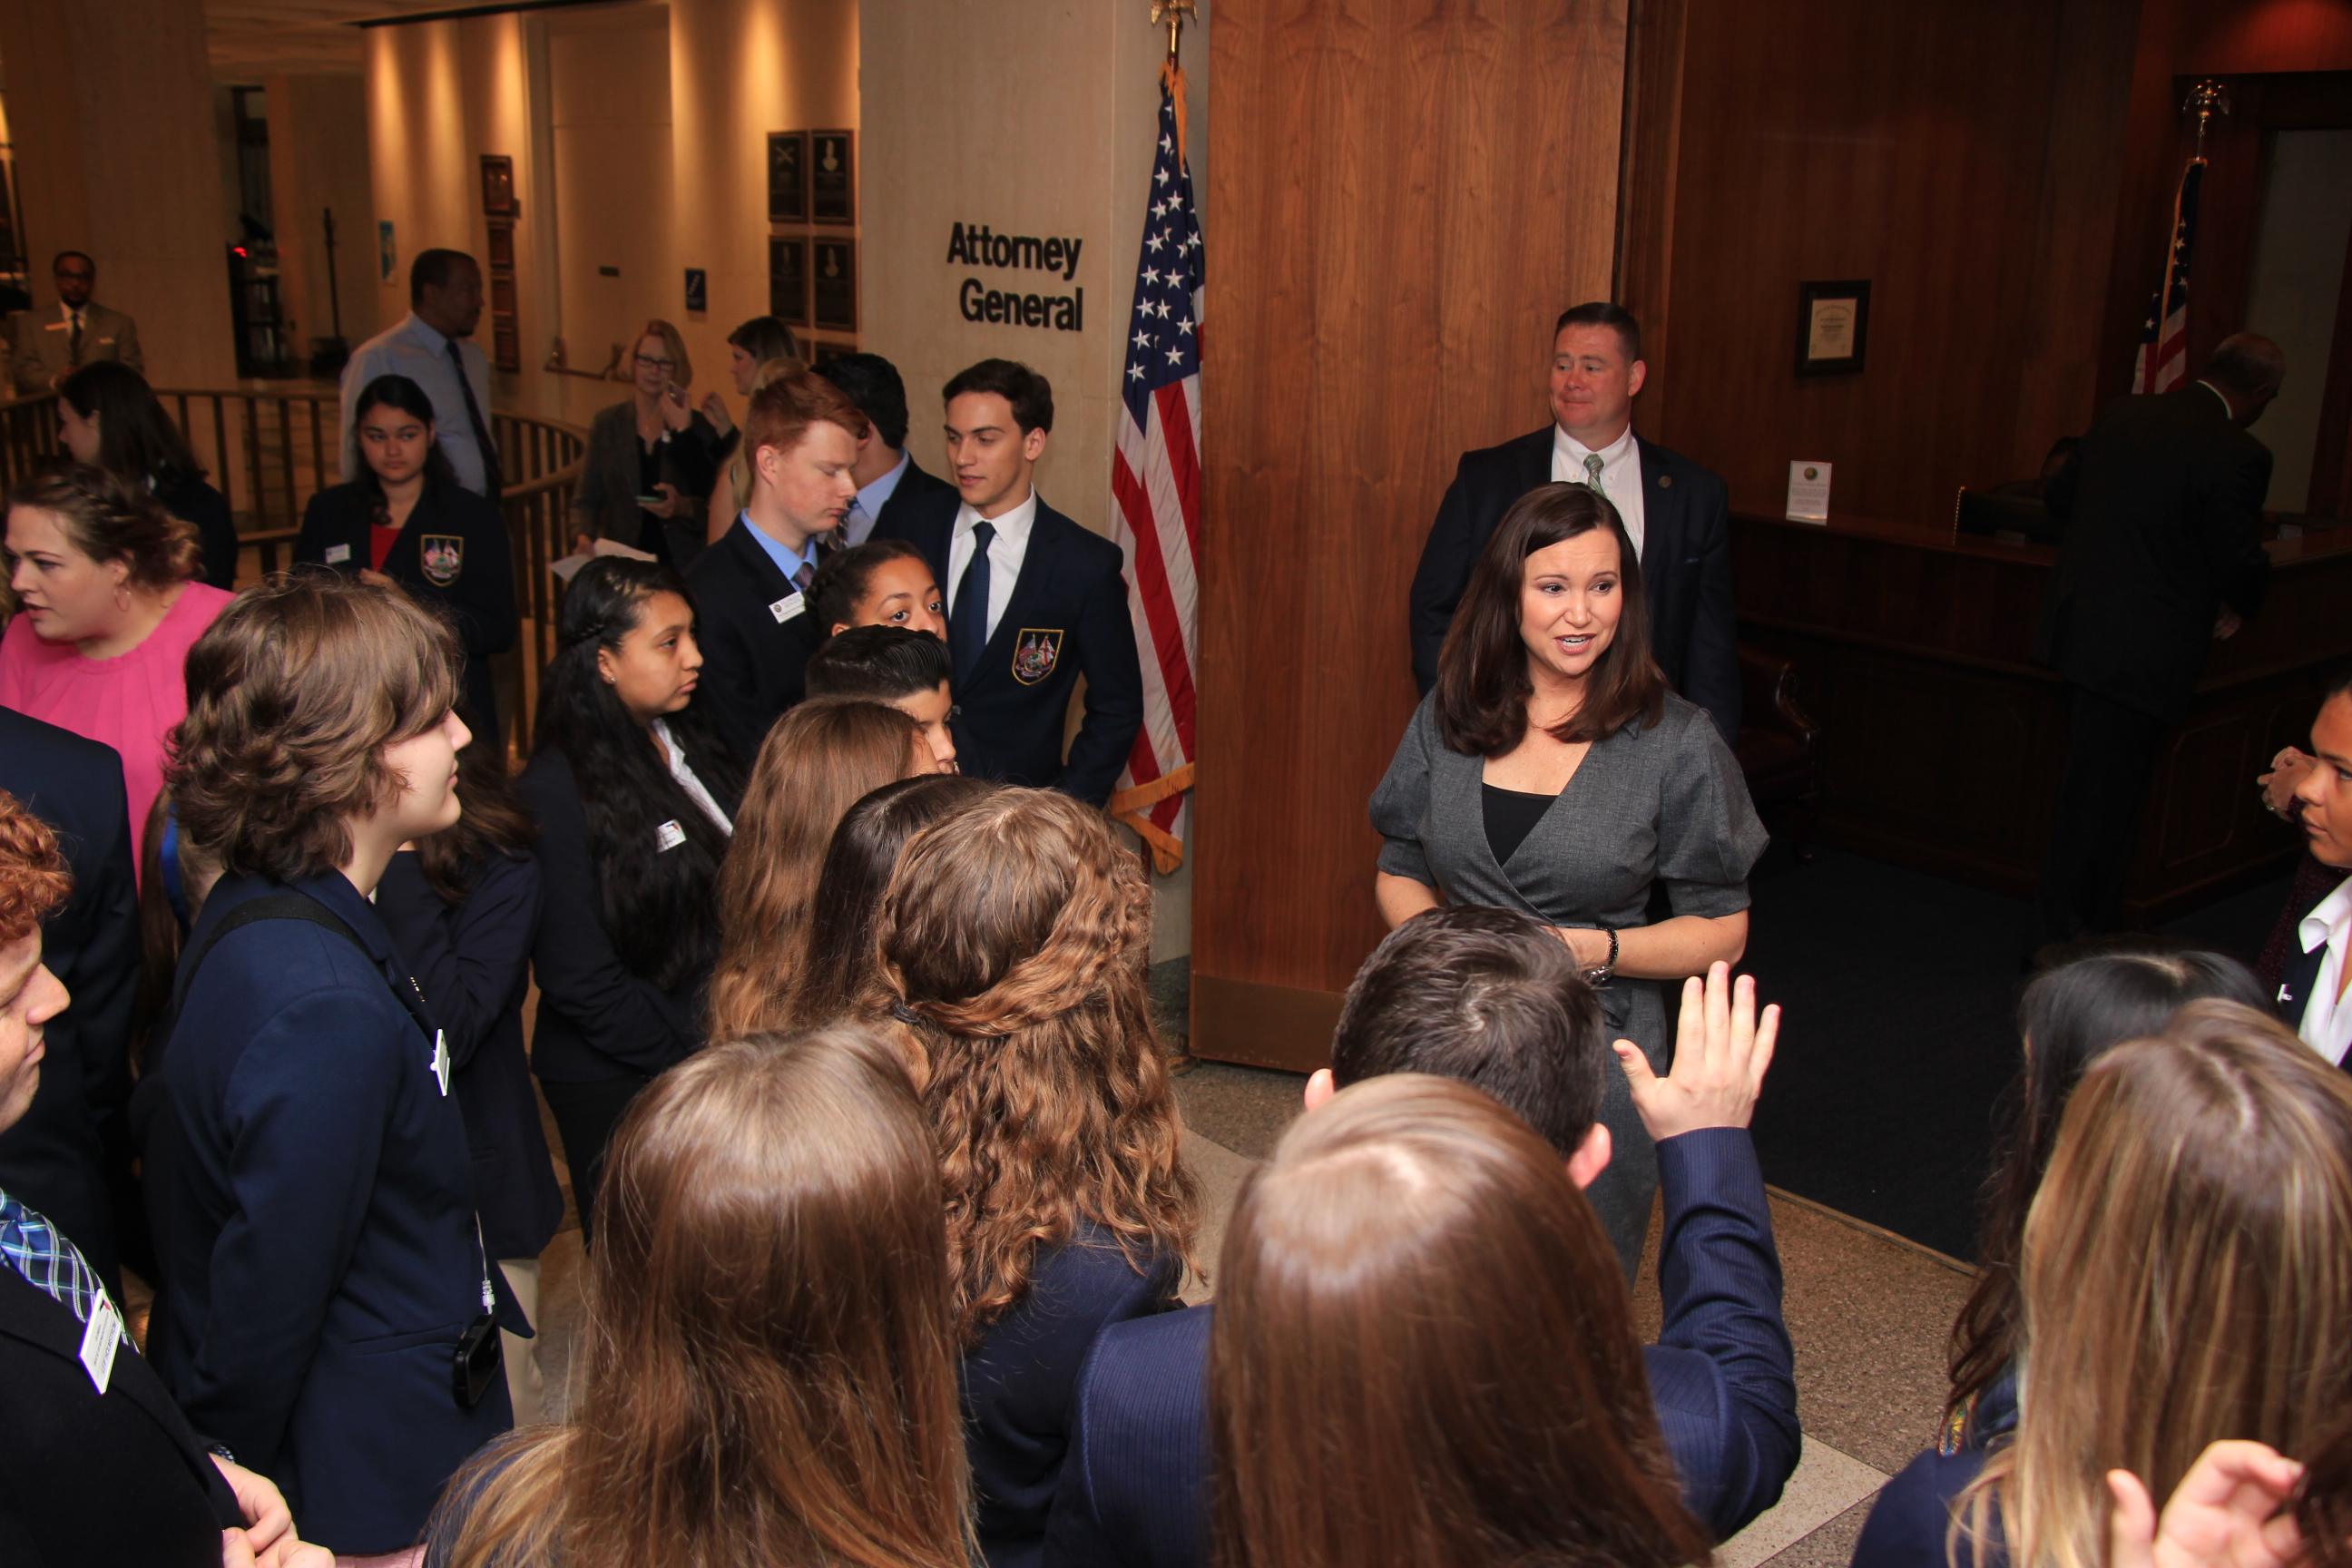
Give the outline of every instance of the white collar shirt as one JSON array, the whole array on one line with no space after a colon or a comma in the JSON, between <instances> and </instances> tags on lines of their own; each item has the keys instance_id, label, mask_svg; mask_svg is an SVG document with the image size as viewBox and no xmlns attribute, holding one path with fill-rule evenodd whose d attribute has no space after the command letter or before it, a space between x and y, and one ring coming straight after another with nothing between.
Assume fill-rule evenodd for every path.
<instances>
[{"instance_id":1,"label":"white collar shirt","mask_svg":"<svg viewBox=\"0 0 2352 1568\"><path fill-rule=\"evenodd\" d=\"M1024 563L1038 505L1034 488L1020 503L990 521L994 531L988 552L990 566L989 593L983 642L993 637L1009 603ZM952 530L949 563L949 600L950 615L973 554L974 529L982 518L968 501L961 505Z\"/></svg>"},{"instance_id":2,"label":"white collar shirt","mask_svg":"<svg viewBox=\"0 0 2352 1568\"><path fill-rule=\"evenodd\" d=\"M2297 936L2305 954L2326 946L2326 952L2321 961L2299 1026L2300 1037L2326 1058L2340 1065L2352 1048L2352 995L2345 993L2346 965L2352 961L2352 877L2348 877L2298 922Z\"/></svg>"},{"instance_id":3,"label":"white collar shirt","mask_svg":"<svg viewBox=\"0 0 2352 1568\"><path fill-rule=\"evenodd\" d=\"M707 787L689 766L679 745L663 718L656 717L650 726L660 738L667 759L667 772L711 822L731 837L732 823Z\"/></svg>"},{"instance_id":4,"label":"white collar shirt","mask_svg":"<svg viewBox=\"0 0 2352 1568\"><path fill-rule=\"evenodd\" d=\"M77 307L60 301L60 320L70 329L86 326L86 313L88 306Z\"/></svg>"},{"instance_id":5,"label":"white collar shirt","mask_svg":"<svg viewBox=\"0 0 2352 1568\"><path fill-rule=\"evenodd\" d=\"M1638 441L1629 425L1617 439L1597 451L1585 447L1564 429L1555 425L1551 476L1554 482L1588 483L1589 479L1588 455L1601 458L1601 489L1616 508L1639 561L1645 537L1645 517Z\"/></svg>"},{"instance_id":6,"label":"white collar shirt","mask_svg":"<svg viewBox=\"0 0 2352 1568\"><path fill-rule=\"evenodd\" d=\"M858 490L841 524L842 542L849 548L866 543L877 523L879 512L885 507L908 471L911 455L902 448L899 460L892 468Z\"/></svg>"},{"instance_id":7,"label":"white collar shirt","mask_svg":"<svg viewBox=\"0 0 2352 1568\"><path fill-rule=\"evenodd\" d=\"M383 374L399 374L417 382L435 409L435 442L449 460L460 485L479 494L487 494L487 472L458 379L458 363L449 356L453 342L466 368L466 380L486 427L492 418L488 359L471 340L451 340L412 313L396 325L358 347L345 369L341 383L342 477L346 481L360 478L360 461L351 430L357 396L369 382Z\"/></svg>"}]
</instances>

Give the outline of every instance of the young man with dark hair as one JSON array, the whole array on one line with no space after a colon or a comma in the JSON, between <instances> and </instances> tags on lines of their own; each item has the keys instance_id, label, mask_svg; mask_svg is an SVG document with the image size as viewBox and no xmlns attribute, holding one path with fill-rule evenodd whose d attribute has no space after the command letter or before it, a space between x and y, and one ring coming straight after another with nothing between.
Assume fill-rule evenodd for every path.
<instances>
[{"instance_id":1,"label":"young man with dark hair","mask_svg":"<svg viewBox=\"0 0 2352 1568\"><path fill-rule=\"evenodd\" d=\"M1757 1015L1752 983L1717 963L1706 980L1685 983L1673 1073L1659 1080L1630 1041L1613 1047L1644 1123L1657 1142L1664 1213L1659 1276L1664 1310L1660 1341L1643 1352L1650 1390L1687 1506L1725 1539L1772 1505L1800 1457L1792 1352L1781 1318L1780 1269L1760 1172L1747 1127L1777 1037L1778 1008ZM1333 1043L1334 1067L1310 1078L1306 1097L1310 1115L1345 1082L1400 1070L1462 1078L1519 1114L1562 1155L1568 1178L1582 1188L1609 1163L1610 1133L1597 1120L1606 1072L1603 1014L1554 934L1530 917L1499 909L1448 906L1392 930L1352 984ZM1044 1563L1197 1568L1207 1561L1210 1451L1205 1378L1211 1309L1204 1307L1109 1326L1097 1340L1073 1398L1073 1436L1048 1531Z\"/></svg>"},{"instance_id":2,"label":"young man with dark hair","mask_svg":"<svg viewBox=\"0 0 2352 1568\"><path fill-rule=\"evenodd\" d=\"M900 516L923 497L953 493L956 487L919 468L906 448L909 417L903 381L895 366L880 355L861 353L837 356L814 371L842 391L873 423L867 437L861 438L853 476L859 488L841 527L840 537L850 547L866 543L879 522Z\"/></svg>"},{"instance_id":3,"label":"young man with dark hair","mask_svg":"<svg viewBox=\"0 0 2352 1568\"><path fill-rule=\"evenodd\" d=\"M379 375L405 375L425 390L435 410L434 437L463 487L497 501L503 484L490 419L490 385L487 355L471 340L485 304L483 277L476 259L463 252L436 248L417 253L410 268L411 311L404 320L355 349L341 375L339 448L343 481L356 480L362 472L352 430L360 393Z\"/></svg>"},{"instance_id":4,"label":"young man with dark hair","mask_svg":"<svg viewBox=\"0 0 2352 1568\"><path fill-rule=\"evenodd\" d=\"M1024 364L992 358L964 370L945 386L946 442L959 494L927 497L880 528L873 537L906 539L919 546L950 595L948 642L961 714L954 730L964 772L1013 784L1056 789L1099 806L1107 802L1143 719L1143 686L1118 547L1042 503L1033 485L1034 470L1045 447L1054 417L1050 384ZM1062 744L1070 699L1081 674L1086 679L1085 718L1065 760Z\"/></svg>"},{"instance_id":5,"label":"young man with dark hair","mask_svg":"<svg viewBox=\"0 0 2352 1568\"><path fill-rule=\"evenodd\" d=\"M1587 485L1612 501L1638 556L1648 602L1653 655L1679 694L1708 711L1727 744L1737 745L1741 701L1728 540L1727 488L1716 473L1633 432L1633 403L1646 380L1638 322L1615 303L1589 302L1566 310L1556 322L1549 382L1551 424L1501 445L1464 454L1433 524L1410 592L1409 622L1414 677L1423 695L1435 684L1439 652L1475 566L1502 517L1521 496L1543 484L1563 481Z\"/></svg>"},{"instance_id":6,"label":"young man with dark hair","mask_svg":"<svg viewBox=\"0 0 2352 1568\"><path fill-rule=\"evenodd\" d=\"M885 626L859 626L844 630L818 647L806 663L806 693L809 698L864 699L877 701L907 714L919 725L940 773L957 772L957 753L949 723L954 715L948 656L944 646L930 633Z\"/></svg>"}]
</instances>

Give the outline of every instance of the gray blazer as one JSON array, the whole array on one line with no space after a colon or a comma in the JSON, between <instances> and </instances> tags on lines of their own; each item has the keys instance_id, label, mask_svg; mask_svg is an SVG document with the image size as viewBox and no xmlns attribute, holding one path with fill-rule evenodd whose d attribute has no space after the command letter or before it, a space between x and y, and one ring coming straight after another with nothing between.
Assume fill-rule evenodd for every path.
<instances>
[{"instance_id":1,"label":"gray blazer","mask_svg":"<svg viewBox=\"0 0 2352 1568\"><path fill-rule=\"evenodd\" d=\"M593 422L572 507L574 531L650 550L654 545L641 534L647 517L635 501L643 482L634 400L602 409ZM718 471L712 451L719 438L702 414L696 412L687 429L671 435L662 443L661 479L698 503L707 501ZM666 530L672 563L682 571L701 550L705 525L699 503L688 517L670 520Z\"/></svg>"},{"instance_id":2,"label":"gray blazer","mask_svg":"<svg viewBox=\"0 0 2352 1568\"><path fill-rule=\"evenodd\" d=\"M1660 722L1645 731L1636 722L1593 744L1569 784L1506 863L1496 861L1486 835L1481 787L1484 760L1447 750L1436 726L1433 694L1420 704L1370 804L1372 824L1384 838L1378 868L1434 888L1447 903L1517 909L1556 927L1622 928L1643 925L1652 885L1664 882L1674 914L1719 918L1748 908L1746 876L1769 842L1737 763L1705 710L1669 692ZM1588 1192L1632 1274L1656 1182L1654 1153L1619 1071L1610 1070L1603 1115L1617 1150L1611 1166ZM1666 1012L1655 982L1621 978L1600 993L1612 1037L1633 1039L1660 1074L1671 1067Z\"/></svg>"}]
</instances>

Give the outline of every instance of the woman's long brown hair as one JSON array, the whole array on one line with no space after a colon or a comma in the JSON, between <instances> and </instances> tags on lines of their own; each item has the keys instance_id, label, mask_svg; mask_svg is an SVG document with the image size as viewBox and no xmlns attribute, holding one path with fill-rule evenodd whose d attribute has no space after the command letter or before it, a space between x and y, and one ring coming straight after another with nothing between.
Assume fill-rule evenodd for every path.
<instances>
[{"instance_id":1,"label":"woman's long brown hair","mask_svg":"<svg viewBox=\"0 0 2352 1568\"><path fill-rule=\"evenodd\" d=\"M1582 484L1551 483L1527 493L1507 510L1475 565L1440 654L1434 713L1441 738L1455 752L1494 759L1513 751L1526 735L1528 700L1534 691L1528 667L1531 655L1521 630L1527 558L1538 551L1599 529L1613 535L1617 545L1622 608L1615 634L1587 676L1581 705L1550 733L1563 744L1599 741L1639 719L1645 728L1659 721L1668 684L1653 657L1649 615L1638 555L1612 502Z\"/></svg>"},{"instance_id":2,"label":"woman's long brown hair","mask_svg":"<svg viewBox=\"0 0 2352 1568\"><path fill-rule=\"evenodd\" d=\"M1197 1186L1179 1161L1181 1125L1146 1000L1151 895L1139 858L1118 843L1102 814L1056 792L1005 788L942 818L916 836L902 852L876 921L876 971L859 997L858 1015L895 1036L920 1082L945 1182L957 1330L967 1345L1026 1293L1038 1248L1074 1240L1083 1221L1103 1228L1140 1271L1152 1258L1190 1258L1198 1216Z\"/></svg>"},{"instance_id":3,"label":"woman's long brown hair","mask_svg":"<svg viewBox=\"0 0 2352 1568\"><path fill-rule=\"evenodd\" d=\"M896 1055L864 1031L844 1028L714 1045L655 1080L624 1117L608 1157L587 1269L580 1403L564 1426L527 1428L459 1472L427 1534L453 1568L560 1563L566 1568L767 1568L773 1564L855 1564L861 1568L963 1568L970 1560L964 1447L958 1405L937 1168L916 1096Z\"/></svg>"},{"instance_id":4,"label":"woman's long brown hair","mask_svg":"<svg viewBox=\"0 0 2352 1568\"><path fill-rule=\"evenodd\" d=\"M1362 1081L1294 1123L1243 1189L1223 1244L1209 1363L1219 1568L1681 1568L1710 1562L1708 1533L1685 1508L1649 1394L1629 1294L1601 1225L1549 1147L1517 1118L1470 1086L1423 1074L1391 1074Z\"/></svg>"},{"instance_id":5,"label":"woman's long brown hair","mask_svg":"<svg viewBox=\"0 0 2352 1568\"><path fill-rule=\"evenodd\" d=\"M717 885L722 934L709 1000L712 1038L721 1040L787 1026L790 984L802 964L810 902L832 834L851 805L872 789L931 767L915 721L898 710L873 701L820 700L797 705L776 722L762 743L742 800Z\"/></svg>"}]
</instances>

